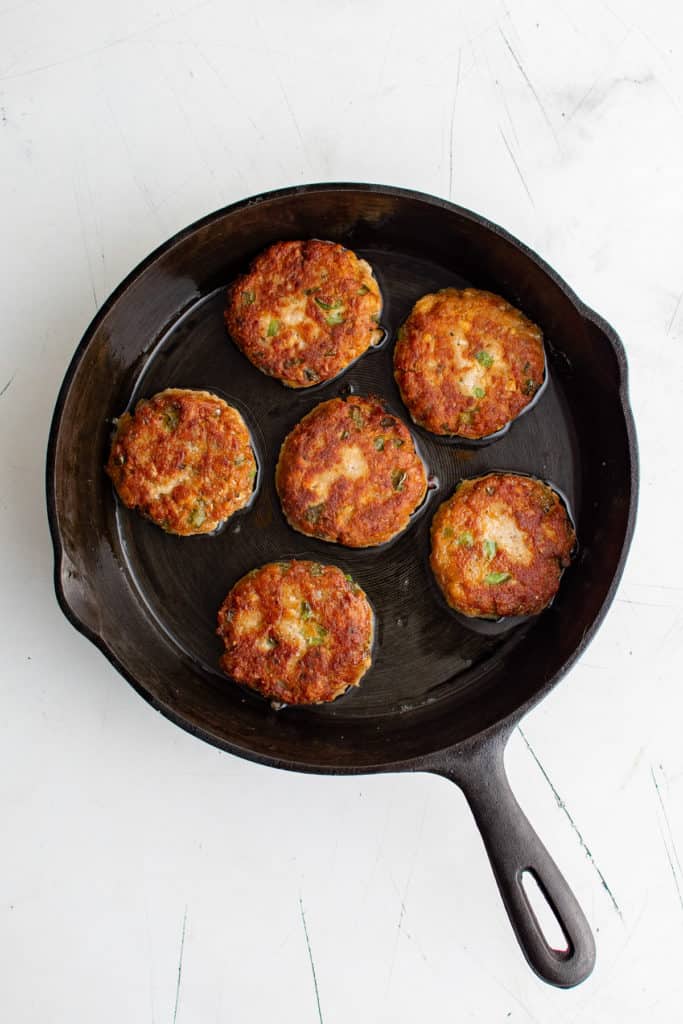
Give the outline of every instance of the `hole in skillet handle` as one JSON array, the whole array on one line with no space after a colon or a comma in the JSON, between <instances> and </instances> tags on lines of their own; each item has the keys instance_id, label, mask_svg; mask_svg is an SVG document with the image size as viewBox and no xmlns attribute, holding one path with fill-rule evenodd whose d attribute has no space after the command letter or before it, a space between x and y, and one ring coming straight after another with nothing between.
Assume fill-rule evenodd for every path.
<instances>
[{"instance_id":1,"label":"hole in skillet handle","mask_svg":"<svg viewBox=\"0 0 683 1024\"><path fill-rule=\"evenodd\" d=\"M521 873L520 881L525 894L530 911L546 943L553 952L563 957L569 957L571 953L571 944L562 926L555 909L540 880L532 869L526 868Z\"/></svg>"}]
</instances>

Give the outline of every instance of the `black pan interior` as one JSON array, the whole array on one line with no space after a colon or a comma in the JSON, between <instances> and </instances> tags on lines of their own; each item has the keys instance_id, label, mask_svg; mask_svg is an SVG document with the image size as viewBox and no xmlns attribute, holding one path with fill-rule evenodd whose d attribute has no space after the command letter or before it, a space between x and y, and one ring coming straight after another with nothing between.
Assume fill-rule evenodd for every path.
<instances>
[{"instance_id":1,"label":"black pan interior","mask_svg":"<svg viewBox=\"0 0 683 1024\"><path fill-rule=\"evenodd\" d=\"M214 215L151 258L91 328L65 394L54 440L55 511L66 558L59 572L70 611L150 700L185 726L219 744L268 760L332 769L380 766L419 757L477 733L537 697L565 668L599 614L613 580L629 528L631 465L628 432L620 394L623 370L610 338L579 309L559 283L516 244L466 212L407 193L331 187L290 192ZM274 489L274 468L282 438L318 401L350 393L379 395L407 421L391 372L394 334L418 296L447 285L485 287L502 295L539 323L546 337L548 383L540 399L504 436L485 446L460 446L412 428L433 483L426 501L403 536L380 548L356 551L301 536L285 524ZM359 687L327 706L275 711L265 701L234 686L216 667L221 647L214 633L217 607L233 583L253 566L290 556L335 563L353 574L369 595L378 617L378 636L373 666ZM386 342L328 385L294 392L257 371L228 339L222 320L225 286L262 247L282 238L329 237L353 248L373 265L383 293ZM462 622L444 606L427 565L430 521L435 510L461 479L493 470L519 470L545 479L564 494L576 524L581 547L552 607L533 620L484 628ZM256 499L213 537L172 538L119 505L103 473L112 418L139 399L169 386L207 389L240 407L251 429L259 465Z\"/></svg>"}]
</instances>

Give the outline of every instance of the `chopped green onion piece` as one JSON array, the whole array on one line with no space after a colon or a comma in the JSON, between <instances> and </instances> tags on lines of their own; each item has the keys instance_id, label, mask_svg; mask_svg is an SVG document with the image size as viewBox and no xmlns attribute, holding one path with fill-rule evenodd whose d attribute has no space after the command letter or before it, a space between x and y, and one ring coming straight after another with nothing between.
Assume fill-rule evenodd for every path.
<instances>
[{"instance_id":1,"label":"chopped green onion piece","mask_svg":"<svg viewBox=\"0 0 683 1024\"><path fill-rule=\"evenodd\" d=\"M201 527L207 518L206 514L204 501L200 498L189 515L188 520L189 525L193 527Z\"/></svg>"},{"instance_id":2,"label":"chopped green onion piece","mask_svg":"<svg viewBox=\"0 0 683 1024\"><path fill-rule=\"evenodd\" d=\"M475 356L476 360L482 365L487 368L491 367L494 361L490 353L484 350L480 350L482 351L477 352Z\"/></svg>"},{"instance_id":3,"label":"chopped green onion piece","mask_svg":"<svg viewBox=\"0 0 683 1024\"><path fill-rule=\"evenodd\" d=\"M308 620L311 616L311 606L306 600L302 600L300 608L301 619Z\"/></svg>"},{"instance_id":4,"label":"chopped green onion piece","mask_svg":"<svg viewBox=\"0 0 683 1024\"><path fill-rule=\"evenodd\" d=\"M394 417L390 416L384 416L380 421L380 426L385 428L390 427L394 425Z\"/></svg>"},{"instance_id":5,"label":"chopped green onion piece","mask_svg":"<svg viewBox=\"0 0 683 1024\"><path fill-rule=\"evenodd\" d=\"M328 635L328 630L319 624L315 624L316 634L312 635L306 637L307 643L313 646L319 646L323 644Z\"/></svg>"},{"instance_id":6,"label":"chopped green onion piece","mask_svg":"<svg viewBox=\"0 0 683 1024\"><path fill-rule=\"evenodd\" d=\"M291 568L291 563L289 562L281 561L276 563L280 569L281 573L285 574L289 572Z\"/></svg>"},{"instance_id":7,"label":"chopped green onion piece","mask_svg":"<svg viewBox=\"0 0 683 1024\"><path fill-rule=\"evenodd\" d=\"M493 572L486 575L485 582L490 585L496 585L501 584L507 581L511 578L511 574L507 572Z\"/></svg>"},{"instance_id":8,"label":"chopped green onion piece","mask_svg":"<svg viewBox=\"0 0 683 1024\"><path fill-rule=\"evenodd\" d=\"M269 635L266 639L266 646L271 649L277 647L279 643L277 639Z\"/></svg>"},{"instance_id":9,"label":"chopped green onion piece","mask_svg":"<svg viewBox=\"0 0 683 1024\"><path fill-rule=\"evenodd\" d=\"M313 370L309 368L304 368L304 375L306 379L313 382L318 380L319 378L318 374Z\"/></svg>"},{"instance_id":10,"label":"chopped green onion piece","mask_svg":"<svg viewBox=\"0 0 683 1024\"><path fill-rule=\"evenodd\" d=\"M398 492L402 491L406 479L407 473L402 470L394 470L392 474L392 485L394 490Z\"/></svg>"},{"instance_id":11,"label":"chopped green onion piece","mask_svg":"<svg viewBox=\"0 0 683 1024\"><path fill-rule=\"evenodd\" d=\"M271 337L275 336L279 332L280 324L279 320L275 319L271 319L268 326L267 331L267 337Z\"/></svg>"},{"instance_id":12,"label":"chopped green onion piece","mask_svg":"<svg viewBox=\"0 0 683 1024\"><path fill-rule=\"evenodd\" d=\"M362 295L369 293L370 290L367 285L363 284L362 284L359 289L357 294Z\"/></svg>"},{"instance_id":13,"label":"chopped green onion piece","mask_svg":"<svg viewBox=\"0 0 683 1024\"><path fill-rule=\"evenodd\" d=\"M459 546L472 547L474 543L473 535L468 531L463 531L458 537L456 542Z\"/></svg>"},{"instance_id":14,"label":"chopped green onion piece","mask_svg":"<svg viewBox=\"0 0 683 1024\"><path fill-rule=\"evenodd\" d=\"M487 539L483 540L483 547L484 553L486 557L489 561L495 556L497 550L497 546L495 542Z\"/></svg>"},{"instance_id":15,"label":"chopped green onion piece","mask_svg":"<svg viewBox=\"0 0 683 1024\"><path fill-rule=\"evenodd\" d=\"M324 507L323 503L311 506L306 509L305 516L306 520L315 525L319 520L322 511Z\"/></svg>"},{"instance_id":16,"label":"chopped green onion piece","mask_svg":"<svg viewBox=\"0 0 683 1024\"><path fill-rule=\"evenodd\" d=\"M349 409L349 414L355 425L360 431L364 425L364 420L360 410L356 405L351 405Z\"/></svg>"},{"instance_id":17,"label":"chopped green onion piece","mask_svg":"<svg viewBox=\"0 0 683 1024\"><path fill-rule=\"evenodd\" d=\"M163 420L164 426L167 430L172 431L176 429L179 423L180 415L180 409L176 406L169 406L163 410Z\"/></svg>"},{"instance_id":18,"label":"chopped green onion piece","mask_svg":"<svg viewBox=\"0 0 683 1024\"><path fill-rule=\"evenodd\" d=\"M486 393L485 390L478 386L473 387L473 396L479 399L484 398Z\"/></svg>"},{"instance_id":19,"label":"chopped green onion piece","mask_svg":"<svg viewBox=\"0 0 683 1024\"><path fill-rule=\"evenodd\" d=\"M341 300L335 300L329 303L316 296L314 299L315 303L322 309L327 311L331 310L335 310L342 306Z\"/></svg>"},{"instance_id":20,"label":"chopped green onion piece","mask_svg":"<svg viewBox=\"0 0 683 1024\"><path fill-rule=\"evenodd\" d=\"M310 574L315 577L322 575L324 571L324 567L319 563L312 563L310 570Z\"/></svg>"},{"instance_id":21,"label":"chopped green onion piece","mask_svg":"<svg viewBox=\"0 0 683 1024\"><path fill-rule=\"evenodd\" d=\"M328 326L335 326L343 323L344 319L344 311L341 309L337 309L332 312L325 318Z\"/></svg>"},{"instance_id":22,"label":"chopped green onion piece","mask_svg":"<svg viewBox=\"0 0 683 1024\"><path fill-rule=\"evenodd\" d=\"M530 378L525 381L524 390L525 394L530 395L534 393L537 388L537 383L532 379Z\"/></svg>"},{"instance_id":23,"label":"chopped green onion piece","mask_svg":"<svg viewBox=\"0 0 683 1024\"><path fill-rule=\"evenodd\" d=\"M442 532L443 537L447 539L451 539L454 535L454 531L452 527L446 525Z\"/></svg>"},{"instance_id":24,"label":"chopped green onion piece","mask_svg":"<svg viewBox=\"0 0 683 1024\"><path fill-rule=\"evenodd\" d=\"M397 438L393 438L392 440L395 447L398 448L402 447L404 443L403 439Z\"/></svg>"},{"instance_id":25,"label":"chopped green onion piece","mask_svg":"<svg viewBox=\"0 0 683 1024\"><path fill-rule=\"evenodd\" d=\"M381 451L384 449L385 441L383 437L379 436L374 439L374 446L376 450Z\"/></svg>"},{"instance_id":26,"label":"chopped green onion piece","mask_svg":"<svg viewBox=\"0 0 683 1024\"><path fill-rule=\"evenodd\" d=\"M250 305L254 303L255 299L255 294L253 290L243 290L241 298L242 305Z\"/></svg>"}]
</instances>

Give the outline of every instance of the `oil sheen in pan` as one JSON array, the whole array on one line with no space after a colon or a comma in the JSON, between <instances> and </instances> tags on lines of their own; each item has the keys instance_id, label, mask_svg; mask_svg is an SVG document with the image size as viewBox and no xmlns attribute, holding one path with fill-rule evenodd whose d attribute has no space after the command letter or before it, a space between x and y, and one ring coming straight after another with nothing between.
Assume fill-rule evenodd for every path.
<instances>
[{"instance_id":1,"label":"oil sheen in pan","mask_svg":"<svg viewBox=\"0 0 683 1024\"><path fill-rule=\"evenodd\" d=\"M573 427L562 390L552 377L553 350L546 349L546 388L542 400L492 446L473 448L444 441L415 428L402 403L394 380L391 342L370 350L340 377L311 389L291 390L255 369L230 340L223 324L225 290L222 286L202 297L169 326L142 362L130 400L173 386L206 389L235 404L249 426L259 467L259 486L248 509L235 514L217 536L174 538L121 509L117 510L117 530L129 574L145 608L182 656L202 667L207 685L221 689L235 686L217 667L222 645L215 635L215 613L231 586L251 568L290 555L335 564L352 574L374 605L377 616L375 658L361 685L330 704L286 712L338 718L371 718L425 704L469 689L536 625L526 622L500 636L483 636L458 622L434 597L428 561L430 514L464 477L481 475L495 468L555 480L577 505L577 473L566 452L574 447L568 433ZM352 549L296 534L285 522L274 486L274 467L284 437L314 404L347 393L378 395L410 429L434 486L406 530L382 548ZM465 286L469 283L438 264L392 251L355 249L373 266L384 295L383 324L391 339L418 297L445 285ZM243 699L267 702L245 693Z\"/></svg>"}]
</instances>

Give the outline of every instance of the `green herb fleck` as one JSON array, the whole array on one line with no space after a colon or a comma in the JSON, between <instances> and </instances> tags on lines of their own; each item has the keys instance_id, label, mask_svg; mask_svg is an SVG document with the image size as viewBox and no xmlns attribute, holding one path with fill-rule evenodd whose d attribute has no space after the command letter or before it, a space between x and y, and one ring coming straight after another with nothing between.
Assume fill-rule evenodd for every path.
<instances>
[{"instance_id":1,"label":"green herb fleck","mask_svg":"<svg viewBox=\"0 0 683 1024\"><path fill-rule=\"evenodd\" d=\"M392 485L394 490L398 492L402 491L407 475L405 471L396 469L392 472Z\"/></svg>"},{"instance_id":2,"label":"green herb fleck","mask_svg":"<svg viewBox=\"0 0 683 1024\"><path fill-rule=\"evenodd\" d=\"M482 365L487 368L491 367L494 361L490 353L484 350L480 350L482 351L477 352L475 356L476 360Z\"/></svg>"},{"instance_id":3,"label":"green herb fleck","mask_svg":"<svg viewBox=\"0 0 683 1024\"><path fill-rule=\"evenodd\" d=\"M348 439L350 435L348 430L343 430L340 436L340 440L344 440Z\"/></svg>"},{"instance_id":4,"label":"green herb fleck","mask_svg":"<svg viewBox=\"0 0 683 1024\"><path fill-rule=\"evenodd\" d=\"M485 390L478 386L473 387L473 395L478 399L482 399L486 394Z\"/></svg>"},{"instance_id":5,"label":"green herb fleck","mask_svg":"<svg viewBox=\"0 0 683 1024\"><path fill-rule=\"evenodd\" d=\"M328 630L321 625L316 623L315 626L315 634L307 636L306 639L308 644L314 646L319 646L323 644L328 635Z\"/></svg>"},{"instance_id":6,"label":"green herb fleck","mask_svg":"<svg viewBox=\"0 0 683 1024\"><path fill-rule=\"evenodd\" d=\"M446 525L442 532L442 536L446 539L451 539L454 535L454 531L452 527Z\"/></svg>"},{"instance_id":7,"label":"green herb fleck","mask_svg":"<svg viewBox=\"0 0 683 1024\"><path fill-rule=\"evenodd\" d=\"M275 319L271 319L268 326L267 331L267 337L272 337L278 334L280 328L280 324L279 320Z\"/></svg>"},{"instance_id":8,"label":"green herb fleck","mask_svg":"<svg viewBox=\"0 0 683 1024\"><path fill-rule=\"evenodd\" d=\"M317 381L319 378L318 374L313 370L309 368L304 368L304 375L306 379L312 382Z\"/></svg>"},{"instance_id":9,"label":"green herb fleck","mask_svg":"<svg viewBox=\"0 0 683 1024\"><path fill-rule=\"evenodd\" d=\"M256 478L257 470L255 466L250 469L249 474L249 480L252 481Z\"/></svg>"},{"instance_id":10,"label":"green herb fleck","mask_svg":"<svg viewBox=\"0 0 683 1024\"><path fill-rule=\"evenodd\" d=\"M178 427L180 418L180 410L178 406L173 405L166 407L163 411L163 422L164 426L167 430L172 431Z\"/></svg>"},{"instance_id":11,"label":"green herb fleck","mask_svg":"<svg viewBox=\"0 0 683 1024\"><path fill-rule=\"evenodd\" d=\"M362 430L364 426L364 420L360 410L357 405L351 405L349 408L349 414L351 418L358 430Z\"/></svg>"},{"instance_id":12,"label":"green herb fleck","mask_svg":"<svg viewBox=\"0 0 683 1024\"><path fill-rule=\"evenodd\" d=\"M243 290L241 298L242 305L250 305L254 303L255 299L255 294L253 290Z\"/></svg>"},{"instance_id":13,"label":"green herb fleck","mask_svg":"<svg viewBox=\"0 0 683 1024\"><path fill-rule=\"evenodd\" d=\"M188 522L190 526L197 528L201 527L207 518L204 501L200 498L193 508L188 518Z\"/></svg>"},{"instance_id":14,"label":"green herb fleck","mask_svg":"<svg viewBox=\"0 0 683 1024\"><path fill-rule=\"evenodd\" d=\"M397 438L393 438L392 440L394 447L398 448L402 447L404 443L403 439Z\"/></svg>"},{"instance_id":15,"label":"green herb fleck","mask_svg":"<svg viewBox=\"0 0 683 1024\"><path fill-rule=\"evenodd\" d=\"M524 388L525 394L530 395L534 393L537 388L537 383L532 379L530 378L525 381Z\"/></svg>"},{"instance_id":16,"label":"green herb fleck","mask_svg":"<svg viewBox=\"0 0 683 1024\"><path fill-rule=\"evenodd\" d=\"M311 565L310 572L311 576L317 577L322 575L324 571L324 567L319 563L314 563Z\"/></svg>"},{"instance_id":17,"label":"green herb fleck","mask_svg":"<svg viewBox=\"0 0 683 1024\"><path fill-rule=\"evenodd\" d=\"M269 636L266 639L266 646L271 649L275 648L279 645L279 641L275 637Z\"/></svg>"},{"instance_id":18,"label":"green herb fleck","mask_svg":"<svg viewBox=\"0 0 683 1024\"><path fill-rule=\"evenodd\" d=\"M486 539L483 542L483 547L484 553L486 557L489 561L492 560L495 555L497 550L497 546L496 542Z\"/></svg>"},{"instance_id":19,"label":"green herb fleck","mask_svg":"<svg viewBox=\"0 0 683 1024\"><path fill-rule=\"evenodd\" d=\"M463 546L469 548L473 546L474 540L472 534L468 531L463 531L458 537L456 542L458 546Z\"/></svg>"},{"instance_id":20,"label":"green herb fleck","mask_svg":"<svg viewBox=\"0 0 683 1024\"><path fill-rule=\"evenodd\" d=\"M311 606L306 600L302 600L300 607L300 614L302 619L306 620L310 618L312 613Z\"/></svg>"},{"instance_id":21,"label":"green herb fleck","mask_svg":"<svg viewBox=\"0 0 683 1024\"><path fill-rule=\"evenodd\" d=\"M310 295L314 294L315 292L319 291L319 286L309 288L305 289L305 293L307 296Z\"/></svg>"},{"instance_id":22,"label":"green herb fleck","mask_svg":"<svg viewBox=\"0 0 683 1024\"><path fill-rule=\"evenodd\" d=\"M344 322L344 311L341 309L332 311L325 319L328 326L335 326L340 324Z\"/></svg>"},{"instance_id":23,"label":"green herb fleck","mask_svg":"<svg viewBox=\"0 0 683 1024\"><path fill-rule=\"evenodd\" d=\"M280 568L281 574L285 575L290 571L291 567L291 563L284 561L281 561L274 563Z\"/></svg>"},{"instance_id":24,"label":"green herb fleck","mask_svg":"<svg viewBox=\"0 0 683 1024\"><path fill-rule=\"evenodd\" d=\"M498 585L507 581L511 578L511 574L507 572L491 572L485 576L485 582L490 585Z\"/></svg>"},{"instance_id":25,"label":"green herb fleck","mask_svg":"<svg viewBox=\"0 0 683 1024\"><path fill-rule=\"evenodd\" d=\"M358 290L358 295L363 295L368 294L370 290L368 286L364 284L362 284Z\"/></svg>"},{"instance_id":26,"label":"green herb fleck","mask_svg":"<svg viewBox=\"0 0 683 1024\"><path fill-rule=\"evenodd\" d=\"M316 296L314 300L317 305L322 309L327 311L331 310L335 310L342 306L341 300L335 300L330 303L326 302L322 299Z\"/></svg>"},{"instance_id":27,"label":"green herb fleck","mask_svg":"<svg viewBox=\"0 0 683 1024\"><path fill-rule=\"evenodd\" d=\"M379 451L383 451L385 444L385 438L379 436L374 439L374 447Z\"/></svg>"},{"instance_id":28,"label":"green herb fleck","mask_svg":"<svg viewBox=\"0 0 683 1024\"><path fill-rule=\"evenodd\" d=\"M310 506L306 509L305 517L308 522L312 524L317 524L325 504L321 503L316 505Z\"/></svg>"}]
</instances>

